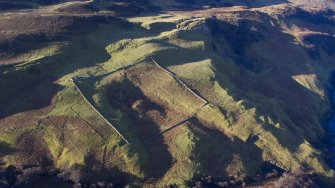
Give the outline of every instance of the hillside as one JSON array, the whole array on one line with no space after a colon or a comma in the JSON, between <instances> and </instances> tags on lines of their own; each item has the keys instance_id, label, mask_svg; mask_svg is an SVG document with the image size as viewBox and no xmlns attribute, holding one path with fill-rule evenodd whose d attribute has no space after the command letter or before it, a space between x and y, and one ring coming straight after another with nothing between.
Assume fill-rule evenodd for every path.
<instances>
[{"instance_id":1,"label":"hillside","mask_svg":"<svg viewBox=\"0 0 335 188\"><path fill-rule=\"evenodd\" d=\"M0 186L22 186L51 185L53 180L36 181L33 177L43 174L65 184L80 186L105 186L109 185L138 187L147 186L161 187L166 185L191 186L204 175L223 182L214 185L253 185L258 183L271 186L282 173L304 168L311 172L324 186L329 187L334 184L334 171L330 168L324 138L327 134L326 121L333 108L330 99L329 89L331 74L334 69L335 41L335 23L333 11L316 9L283 1L135 1L57 1L48 3L31 0L32 8L9 8L0 13L0 153L2 173L12 175L0 175ZM28 3L0 1L11 5Z\"/></svg>"}]
</instances>

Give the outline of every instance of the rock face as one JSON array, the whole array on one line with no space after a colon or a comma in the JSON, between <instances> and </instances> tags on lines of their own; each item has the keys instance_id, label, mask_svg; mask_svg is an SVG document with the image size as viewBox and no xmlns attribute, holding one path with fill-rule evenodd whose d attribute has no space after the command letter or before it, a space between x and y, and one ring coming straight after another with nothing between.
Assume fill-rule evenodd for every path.
<instances>
[{"instance_id":1,"label":"rock face","mask_svg":"<svg viewBox=\"0 0 335 188\"><path fill-rule=\"evenodd\" d=\"M309 186L314 186L315 177L330 187L334 178L334 173L326 163L323 139L327 131L323 125L326 116L331 110L328 90L329 76L334 69L335 20L332 10L311 8L282 1L131 1L101 1L82 2L66 1L25 11L0 13L0 105L0 151L1 167L15 173L10 179L5 175L0 177L6 185L15 185L15 177L24 186L30 177L40 176L41 171L46 172L53 169L59 178L67 180L78 186L103 186L112 183L119 186L133 185L162 186L170 185L185 186L242 186L273 178L279 178L277 185L269 180L270 187L280 185L295 186L306 180ZM302 166L306 167L308 173L297 170ZM24 171L28 174L27 178L23 178ZM39 4L34 0L31 5Z\"/></svg>"}]
</instances>

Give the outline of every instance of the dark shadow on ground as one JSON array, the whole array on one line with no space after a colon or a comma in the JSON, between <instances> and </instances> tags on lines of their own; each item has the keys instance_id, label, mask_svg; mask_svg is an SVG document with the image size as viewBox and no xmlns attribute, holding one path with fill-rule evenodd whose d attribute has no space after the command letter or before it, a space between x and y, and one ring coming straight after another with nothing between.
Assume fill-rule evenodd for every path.
<instances>
[{"instance_id":1,"label":"dark shadow on ground","mask_svg":"<svg viewBox=\"0 0 335 188\"><path fill-rule=\"evenodd\" d=\"M208 126L201 124L197 119L193 118L191 122L192 122L190 129L197 139L195 143L195 149L194 153L199 154L196 156L194 156L194 160L201 164L199 172L206 174L216 177L229 179L229 176L227 172L227 169L231 171L231 172L235 171L236 175L241 177L247 175L251 176L255 176L257 173L261 173L261 167L263 162L262 157L262 151L258 147L254 145L254 142L245 142L236 137L228 138L225 134L220 131L213 129L208 128ZM238 172L238 169L243 167L239 166L240 165L247 167L240 172ZM238 164L238 159L243 164ZM235 162L237 164L231 164Z\"/></svg>"},{"instance_id":2,"label":"dark shadow on ground","mask_svg":"<svg viewBox=\"0 0 335 188\"><path fill-rule=\"evenodd\" d=\"M0 157L7 155L13 152L15 152L15 148L14 148L9 144L5 142L2 142L1 140L0 145Z\"/></svg>"},{"instance_id":3,"label":"dark shadow on ground","mask_svg":"<svg viewBox=\"0 0 335 188\"><path fill-rule=\"evenodd\" d=\"M55 79L54 77L47 75L42 72L34 67L31 67L27 69L23 69L11 72L5 74L1 74L0 88L0 101L1 105L0 110L0 119L4 118L17 113L30 110L36 110L51 105L53 96L64 87L54 83Z\"/></svg>"},{"instance_id":4,"label":"dark shadow on ground","mask_svg":"<svg viewBox=\"0 0 335 188\"><path fill-rule=\"evenodd\" d=\"M118 187L122 187L126 186L129 182L139 181L139 179L131 174L123 172L122 169L115 168L105 167L100 168L99 164L101 164L101 161L96 157L96 153L97 152L93 151L92 152L88 152L88 153L85 157L85 166L79 166L80 171L82 175L81 180L80 180L83 184L87 184L89 186L92 184L99 182L104 182L105 184L112 183L113 183L114 186Z\"/></svg>"},{"instance_id":5,"label":"dark shadow on ground","mask_svg":"<svg viewBox=\"0 0 335 188\"><path fill-rule=\"evenodd\" d=\"M64 88L53 82L60 78L79 69L100 64L106 62L110 57L105 50L106 45L124 38L134 38L154 35L147 30L137 25L112 17L96 16L85 21L73 24L74 30L68 29L72 32L67 33L66 37L62 37L62 39L67 39L72 42L58 54L38 60L27 65L4 65L0 67L0 103L2 104L0 108L0 119L21 112L39 109L50 105L53 97ZM107 34L100 36L94 36L98 40L91 40L85 39L90 33L114 23L117 23L122 29L112 34L106 31ZM77 29L84 27L89 29L80 31ZM110 32L114 32L113 28L109 28ZM124 32L129 30L134 32ZM34 36L38 38L40 36Z\"/></svg>"},{"instance_id":6,"label":"dark shadow on ground","mask_svg":"<svg viewBox=\"0 0 335 188\"><path fill-rule=\"evenodd\" d=\"M211 44L205 44L205 49L196 51L183 48L166 43L172 47L170 49L161 51L155 53L154 58L161 66L165 67L185 64L191 62L197 62L209 58L206 53L212 54L223 59L213 58L212 68L215 74L213 81L215 81L232 96L235 101L245 101L241 104L247 109L256 109L255 119L265 130L270 132L277 138L279 143L292 152L297 152L300 145L307 141L313 144L314 147L318 147L317 141L318 135L322 135L322 127L314 125L320 125L324 110L327 110L317 106L326 102L310 90L304 87L291 77L298 75L311 74L316 74L317 77L322 78L316 70L303 67L309 59L308 47L295 43L295 37L283 32L278 24L270 25L272 18L265 14L257 22L252 20L245 20L236 24L232 24L225 21L212 18L208 20L207 25L211 32L212 41L204 41ZM252 58L246 52L249 48L262 45L263 41L275 36L277 40L272 41L271 50L281 52L270 57L266 61L261 58L262 52L257 53ZM316 50L322 50L331 55L328 51L333 52L332 40L324 39L320 40L317 38L312 41L314 45L319 46ZM224 61L227 57L234 63L234 74L227 71ZM321 57L318 62L320 67L326 67L327 63ZM294 54L302 54L299 61L291 56ZM192 35L192 32L183 32L182 36ZM219 47L230 52L218 51ZM273 122L278 123L282 126L277 128ZM251 137L257 137L257 135L251 135ZM213 48L214 44L218 48ZM259 118L263 116L265 120ZM226 82L228 77L229 83ZM193 41L190 37L189 41ZM267 117L271 118L272 122Z\"/></svg>"},{"instance_id":7,"label":"dark shadow on ground","mask_svg":"<svg viewBox=\"0 0 335 188\"><path fill-rule=\"evenodd\" d=\"M158 111L161 115L165 116L165 109L161 106L153 102L144 95L141 90L132 84L128 79L125 79L120 82L114 81L108 86L107 93L108 102L113 109L116 109L122 113L121 119L127 120L132 130L135 130L135 135L131 135L125 131L121 132L129 136L126 138L135 138L138 137L141 144L135 142L135 140L131 139L130 142L145 148L149 156L148 157L144 165L146 178L151 178L158 179L162 177L170 167L172 164L172 157L168 150L163 137L159 128L160 125L155 124L153 120L146 115L150 111ZM148 138L154 137L153 139L148 140Z\"/></svg>"},{"instance_id":8,"label":"dark shadow on ground","mask_svg":"<svg viewBox=\"0 0 335 188\"><path fill-rule=\"evenodd\" d=\"M272 48L275 52L277 50L283 52L282 46L286 46L292 55L293 50L297 55L302 53L308 56L310 49L292 42L295 40L292 36L282 32L278 28L275 30L271 30L264 24L252 24L261 33L267 32L272 34L268 35L246 44L238 42L232 45L239 45L244 46L242 50L235 51L234 54L241 56L247 61L252 62L252 66L248 66L243 69L237 74L231 76L231 82L236 88L227 88L228 91L240 90L237 92L231 93L236 101L242 100L246 101L244 105L248 108L256 107L257 116L266 115L280 124L285 125L283 129L279 129L272 126L267 126L266 121L264 128L270 131L287 147L292 151L296 150L298 145L304 142L304 138L313 143L315 140L312 135L316 132L321 133L317 128L313 128L315 124L319 124L322 114L318 114L318 109L317 104L324 103L321 98L295 81L292 77L297 75L306 74L314 74L318 75L318 72L305 68L301 68L307 60L302 60L293 64L284 65L276 64L278 58L285 62L292 62L290 55L284 57L283 54L279 54L278 57L271 57L273 62L266 62L267 67L259 70L270 70L263 74L264 71L259 71L257 62L262 62L262 59L250 59L243 51L249 47L252 42L257 46L259 41L263 40L267 37L275 36L283 41L274 43ZM332 45L324 44L324 40L313 40L316 46L323 46L318 48L319 52L324 48L332 51ZM216 62L215 67L218 76L216 80L220 80L221 73L225 69ZM216 38L222 38L228 36L223 32L212 35ZM295 140L291 140L288 144L286 140L288 132L292 133L291 136ZM284 112L289 118L284 118L277 116ZM325 65L321 58L318 58L321 67ZM225 88L228 85L219 81L221 87ZM269 103L264 103L264 97L268 99ZM306 116L306 114L317 114L316 116ZM239 33L243 38L244 33ZM275 108L273 105L277 105Z\"/></svg>"}]
</instances>

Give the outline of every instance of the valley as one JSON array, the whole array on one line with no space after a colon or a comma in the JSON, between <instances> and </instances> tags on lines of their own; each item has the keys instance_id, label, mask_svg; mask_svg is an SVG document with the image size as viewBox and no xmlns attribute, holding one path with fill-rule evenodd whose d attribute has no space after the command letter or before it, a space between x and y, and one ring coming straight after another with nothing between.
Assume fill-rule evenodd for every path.
<instances>
[{"instance_id":1,"label":"valley","mask_svg":"<svg viewBox=\"0 0 335 188\"><path fill-rule=\"evenodd\" d=\"M334 186L334 171L328 161L329 156L324 141L328 131L326 120L333 108L328 87L335 67L334 60L335 23L333 11L312 10L282 1L247 3L240 1L194 2L172 1L127 1L121 2L92 0L88 1L49 1L16 2L10 7L7 1L0 1L0 126L0 156L2 172L17 173L10 182L7 176L0 176L0 186L23 186L35 181L32 177L44 174L78 187L108 185L137 187L194 186L198 183L219 186L254 186L258 184L271 187L278 184L287 174L296 172L306 175L298 169L308 170L307 176L315 178L321 186ZM27 173L27 180L20 177Z\"/></svg>"}]
</instances>

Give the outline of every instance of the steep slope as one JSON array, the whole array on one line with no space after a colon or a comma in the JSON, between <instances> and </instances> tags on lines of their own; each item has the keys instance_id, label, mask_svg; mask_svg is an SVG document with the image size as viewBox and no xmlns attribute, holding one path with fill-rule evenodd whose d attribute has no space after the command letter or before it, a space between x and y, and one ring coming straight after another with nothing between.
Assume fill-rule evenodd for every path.
<instances>
[{"instance_id":1,"label":"steep slope","mask_svg":"<svg viewBox=\"0 0 335 188\"><path fill-rule=\"evenodd\" d=\"M46 167L52 166L66 172L69 168L90 174L82 175L76 183L89 184L101 181L118 181L135 186L151 185L160 186L175 184L180 186L188 184L193 178L205 174L224 180L232 180L240 184L244 181L259 179L257 175L266 173L274 168L289 171L303 166L309 168L325 182L332 183L334 173L327 165L320 138L324 137L323 118L331 110L327 88L329 74L334 68L334 21L330 14L307 11L274 0L276 5L254 8L232 7L169 12L162 14L136 16L125 20L112 17L113 13L95 11L108 6L93 3L94 9L86 9L86 3L74 4L81 9L73 9L73 4L63 4L41 10L9 16L2 15L0 19L7 20L8 27L1 27L2 34L7 38L0 43L4 46L1 58L3 64L0 68L0 101L3 105L0 109L0 138L2 167L34 165ZM23 45L40 38L38 42L17 49L12 47L21 37ZM11 20L26 29L21 33L14 30ZM26 14L31 16L26 24Z\"/></svg>"}]
</instances>

